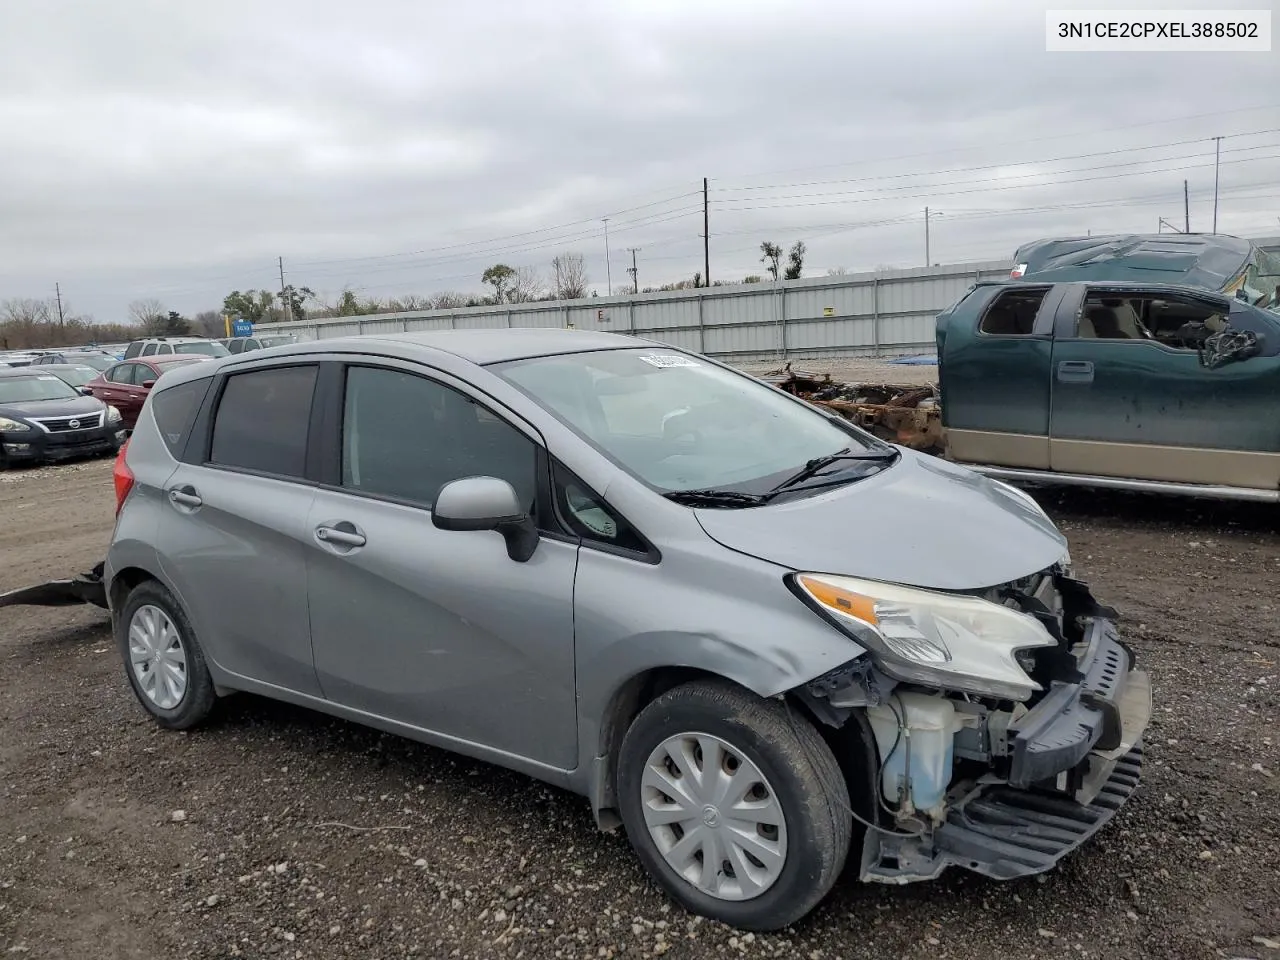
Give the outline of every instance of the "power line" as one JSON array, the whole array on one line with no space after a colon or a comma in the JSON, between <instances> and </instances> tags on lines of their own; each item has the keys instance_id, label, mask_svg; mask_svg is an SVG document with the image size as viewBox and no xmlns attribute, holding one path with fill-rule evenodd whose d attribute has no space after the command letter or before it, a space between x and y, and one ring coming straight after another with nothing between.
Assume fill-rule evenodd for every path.
<instances>
[{"instance_id":1,"label":"power line","mask_svg":"<svg viewBox=\"0 0 1280 960\"><path fill-rule=\"evenodd\" d=\"M1064 139L1094 136L1103 133L1124 132L1138 128L1176 123L1184 123L1191 120L1222 117L1240 113L1280 110L1280 104L1250 106L1164 119L1125 124L1108 128L1095 128L1033 138L1019 138L1001 142L987 141L979 145L875 158L876 162L887 162L926 157L942 156L995 147L1014 146ZM861 158L841 162L780 169L733 176L728 179L744 180L812 170L833 169L872 162L874 158Z\"/></svg>"},{"instance_id":2,"label":"power line","mask_svg":"<svg viewBox=\"0 0 1280 960\"><path fill-rule=\"evenodd\" d=\"M974 189L944 191L928 190L928 192L904 195L865 197L858 199L819 199L803 203L784 203L748 206L729 206L721 208L721 212L743 212L763 210L789 209L803 207L873 202L889 200L923 199L991 192L998 188L992 187L981 187ZM1008 190L1071 185L1080 183L1103 181L1205 168L1212 164L1194 164L1153 170L1070 179L1059 179L1049 183L1022 183L1006 184L999 187L1000 191ZM1280 153L1257 157L1243 158L1223 163L1241 163L1280 159ZM850 193L874 193L879 191L869 190ZM832 196L829 194L807 195L813 197ZM923 189L923 187L914 186L906 189ZM788 199L782 197L764 199ZM717 201L723 203L731 201Z\"/></svg>"},{"instance_id":3,"label":"power line","mask_svg":"<svg viewBox=\"0 0 1280 960\"><path fill-rule=\"evenodd\" d=\"M584 219L481 240L468 241L412 251L355 257L304 261L295 261L295 267L303 267L363 262L401 257L409 257L474 246L506 241L598 222L601 217L589 217ZM697 195L698 191L691 191L687 193L607 213L610 217L639 210L668 204Z\"/></svg>"},{"instance_id":4,"label":"power line","mask_svg":"<svg viewBox=\"0 0 1280 960\"><path fill-rule=\"evenodd\" d=\"M968 173L1056 163L1150 150L1207 143L1214 138L1198 138L1193 140L1175 141L1145 146L1047 158L1013 161L942 170L876 175L834 180L721 188L722 193L744 192L835 185L850 183L871 183L880 181L949 175L953 173ZM1205 152L1129 161L1122 163L1079 168L1057 172L1072 173L1158 163L1211 155ZM1229 135L1228 139L1237 137L1256 136L1280 132L1280 127L1248 133ZM1262 144L1225 151L1231 153L1271 147L1276 144ZM1043 171L1036 174L1012 175L1008 176L1049 175L1054 171Z\"/></svg>"}]
</instances>

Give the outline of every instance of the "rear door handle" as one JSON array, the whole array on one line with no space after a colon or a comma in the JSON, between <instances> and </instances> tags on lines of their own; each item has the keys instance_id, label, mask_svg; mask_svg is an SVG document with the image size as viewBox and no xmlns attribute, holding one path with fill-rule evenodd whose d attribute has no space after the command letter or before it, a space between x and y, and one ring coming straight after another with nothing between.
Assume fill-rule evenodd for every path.
<instances>
[{"instance_id":1,"label":"rear door handle","mask_svg":"<svg viewBox=\"0 0 1280 960\"><path fill-rule=\"evenodd\" d=\"M1060 382L1069 383L1089 383L1093 381L1094 375L1094 364L1090 361L1061 361L1057 368L1057 378Z\"/></svg>"},{"instance_id":2,"label":"rear door handle","mask_svg":"<svg viewBox=\"0 0 1280 960\"><path fill-rule=\"evenodd\" d=\"M367 541L362 532L352 524L346 521L339 522L317 526L315 530L315 536L318 541L343 547L354 548L364 546Z\"/></svg>"},{"instance_id":3,"label":"rear door handle","mask_svg":"<svg viewBox=\"0 0 1280 960\"><path fill-rule=\"evenodd\" d=\"M203 501L193 488L189 487L179 488L176 487L169 490L168 495L171 502L177 505L193 508L202 506Z\"/></svg>"}]
</instances>

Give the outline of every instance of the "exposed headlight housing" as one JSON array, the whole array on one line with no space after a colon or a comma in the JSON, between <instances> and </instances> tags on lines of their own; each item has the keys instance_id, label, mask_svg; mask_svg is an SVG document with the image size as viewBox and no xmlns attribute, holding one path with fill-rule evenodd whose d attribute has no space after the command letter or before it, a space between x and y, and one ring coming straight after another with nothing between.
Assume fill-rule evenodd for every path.
<instances>
[{"instance_id":1,"label":"exposed headlight housing","mask_svg":"<svg viewBox=\"0 0 1280 960\"><path fill-rule=\"evenodd\" d=\"M113 405L107 404L106 421L108 423L113 423L120 422L122 418L121 412Z\"/></svg>"},{"instance_id":2,"label":"exposed headlight housing","mask_svg":"<svg viewBox=\"0 0 1280 960\"><path fill-rule=\"evenodd\" d=\"M31 429L30 425L7 417L0 417L0 431L7 432L25 432Z\"/></svg>"},{"instance_id":3,"label":"exposed headlight housing","mask_svg":"<svg viewBox=\"0 0 1280 960\"><path fill-rule=\"evenodd\" d=\"M1056 645L1056 641L1035 617L980 598L943 593L856 578L800 572L791 578L800 595L818 612L869 649L881 670L901 681L1021 702L1043 688L1023 670L1016 657L1019 651Z\"/></svg>"}]
</instances>

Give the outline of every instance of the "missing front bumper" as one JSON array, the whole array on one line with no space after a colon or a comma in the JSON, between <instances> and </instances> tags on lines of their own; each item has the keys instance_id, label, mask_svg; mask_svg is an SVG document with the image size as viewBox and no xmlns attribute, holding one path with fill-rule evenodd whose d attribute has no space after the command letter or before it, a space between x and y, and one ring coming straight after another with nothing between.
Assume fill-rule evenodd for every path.
<instances>
[{"instance_id":1,"label":"missing front bumper","mask_svg":"<svg viewBox=\"0 0 1280 960\"><path fill-rule=\"evenodd\" d=\"M68 606L85 603L106 609L108 605L103 577L104 563L99 563L89 572L70 579L56 580L0 594L0 607L22 605L57 606Z\"/></svg>"},{"instance_id":2,"label":"missing front bumper","mask_svg":"<svg viewBox=\"0 0 1280 960\"><path fill-rule=\"evenodd\" d=\"M1047 872L1063 857L1080 846L1105 825L1131 796L1140 782L1143 749L1140 743L1116 761L1091 802L1085 805L1061 794L1012 788L1002 783L981 784L951 805L946 821L925 838L905 838L868 830L864 841L861 877L864 881L902 884L936 878L948 866L958 866L1001 881Z\"/></svg>"}]
</instances>

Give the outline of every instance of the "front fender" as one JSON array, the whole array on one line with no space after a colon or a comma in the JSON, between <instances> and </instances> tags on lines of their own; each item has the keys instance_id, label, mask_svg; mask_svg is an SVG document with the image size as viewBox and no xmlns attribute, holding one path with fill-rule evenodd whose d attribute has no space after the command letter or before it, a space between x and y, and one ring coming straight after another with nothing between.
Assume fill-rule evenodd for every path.
<instances>
[{"instance_id":1,"label":"front fender","mask_svg":"<svg viewBox=\"0 0 1280 960\"><path fill-rule=\"evenodd\" d=\"M656 672L684 671L723 677L765 698L776 696L824 674L861 655L865 649L809 610L785 585L786 568L721 548L709 540L685 550L665 547L661 564L647 564L583 547L575 587L575 629L579 722L579 788L593 799L597 810L611 805L612 777L610 758L640 703L633 702L636 681Z\"/></svg>"}]
</instances>

